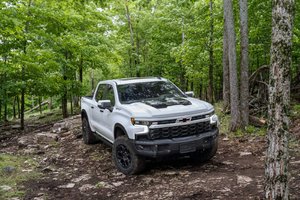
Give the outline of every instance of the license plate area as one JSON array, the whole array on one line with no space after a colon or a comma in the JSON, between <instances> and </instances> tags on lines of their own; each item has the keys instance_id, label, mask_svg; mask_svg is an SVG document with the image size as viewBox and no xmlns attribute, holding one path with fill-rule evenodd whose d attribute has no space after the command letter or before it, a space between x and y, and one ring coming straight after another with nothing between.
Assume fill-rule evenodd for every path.
<instances>
[{"instance_id":1,"label":"license plate area","mask_svg":"<svg viewBox=\"0 0 300 200\"><path fill-rule=\"evenodd\" d=\"M180 148L179 146L180 153L186 153L195 152L196 150L196 144L194 143L187 143L183 144L180 144Z\"/></svg>"}]
</instances>

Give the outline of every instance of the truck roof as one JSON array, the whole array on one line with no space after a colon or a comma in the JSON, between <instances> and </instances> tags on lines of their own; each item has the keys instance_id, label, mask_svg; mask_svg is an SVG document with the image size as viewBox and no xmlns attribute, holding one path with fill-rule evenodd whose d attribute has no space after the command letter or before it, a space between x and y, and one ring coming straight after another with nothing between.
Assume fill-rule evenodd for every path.
<instances>
[{"instance_id":1,"label":"truck roof","mask_svg":"<svg viewBox=\"0 0 300 200\"><path fill-rule=\"evenodd\" d=\"M118 85L122 85L135 83L148 82L163 81L167 81L167 79L159 77L134 77L130 78L125 78L109 80L105 81L101 81L100 83L103 83L114 82Z\"/></svg>"}]
</instances>

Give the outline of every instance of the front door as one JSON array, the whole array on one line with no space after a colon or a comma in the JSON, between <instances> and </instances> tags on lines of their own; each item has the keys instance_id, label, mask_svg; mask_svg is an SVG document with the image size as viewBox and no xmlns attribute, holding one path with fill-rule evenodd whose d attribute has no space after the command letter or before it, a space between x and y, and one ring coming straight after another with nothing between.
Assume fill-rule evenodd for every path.
<instances>
[{"instance_id":1,"label":"front door","mask_svg":"<svg viewBox=\"0 0 300 200\"><path fill-rule=\"evenodd\" d=\"M111 128L112 126L112 119L111 121L112 116L112 112L111 112L107 109L101 109L97 107L93 109L93 118L95 126L95 130L108 140L113 142L113 136ZM112 107L114 107L115 103L115 98L113 89L112 85L108 84L102 84L104 85L99 85L97 92L95 96L95 101L97 102L100 100L110 100L111 102Z\"/></svg>"}]
</instances>

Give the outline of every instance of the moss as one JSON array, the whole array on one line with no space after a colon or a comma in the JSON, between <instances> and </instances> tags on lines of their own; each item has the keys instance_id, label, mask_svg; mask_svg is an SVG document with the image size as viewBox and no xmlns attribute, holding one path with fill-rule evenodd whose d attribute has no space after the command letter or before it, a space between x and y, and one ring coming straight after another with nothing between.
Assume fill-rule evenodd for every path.
<instances>
[{"instance_id":1,"label":"moss","mask_svg":"<svg viewBox=\"0 0 300 200\"><path fill-rule=\"evenodd\" d=\"M2 189L0 189L0 199L8 199L14 197L21 197L24 195L24 191L18 186L24 181L37 178L40 174L35 171L37 164L33 159L28 157L11 155L5 154L0 154L0 186L8 186L12 188L6 191ZM9 172L4 169L8 167L12 168Z\"/></svg>"},{"instance_id":2,"label":"moss","mask_svg":"<svg viewBox=\"0 0 300 200\"><path fill-rule=\"evenodd\" d=\"M300 117L300 104L295 104L291 105L291 110L290 115L292 119L299 119Z\"/></svg>"}]
</instances>

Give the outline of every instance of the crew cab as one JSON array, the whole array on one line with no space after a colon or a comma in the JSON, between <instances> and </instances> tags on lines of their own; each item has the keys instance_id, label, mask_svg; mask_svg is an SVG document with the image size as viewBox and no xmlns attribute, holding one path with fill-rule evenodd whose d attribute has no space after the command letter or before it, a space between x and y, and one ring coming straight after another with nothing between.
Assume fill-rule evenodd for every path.
<instances>
[{"instance_id":1,"label":"crew cab","mask_svg":"<svg viewBox=\"0 0 300 200\"><path fill-rule=\"evenodd\" d=\"M99 82L95 91L92 96L82 97L81 102L82 130L84 143L89 144L95 143L101 140L112 146L112 158L118 170L127 175L139 173L144 169L145 161L157 158L161 158L172 155L177 156L189 156L193 159L203 161L211 159L216 153L218 145L219 122L212 105L204 101L192 97L194 92L183 92L175 85L167 79L158 77L150 77L148 78L135 78L108 80Z\"/></svg>"}]
</instances>

